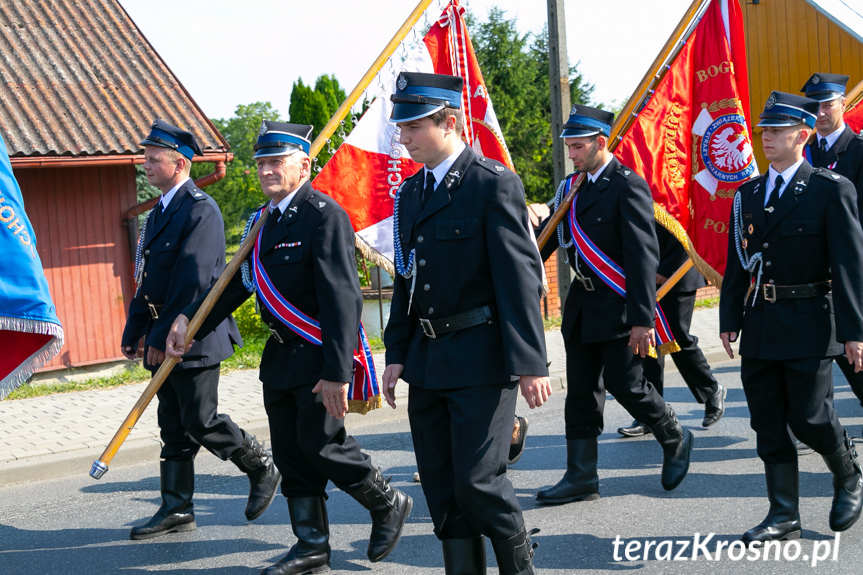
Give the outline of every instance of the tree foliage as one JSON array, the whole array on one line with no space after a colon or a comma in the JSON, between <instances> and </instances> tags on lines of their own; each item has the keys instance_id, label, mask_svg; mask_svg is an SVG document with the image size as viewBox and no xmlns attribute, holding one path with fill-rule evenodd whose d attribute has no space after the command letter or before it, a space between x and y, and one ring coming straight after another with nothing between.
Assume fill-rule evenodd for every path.
<instances>
[{"instance_id":1,"label":"tree foliage","mask_svg":"<svg viewBox=\"0 0 863 575\"><path fill-rule=\"evenodd\" d=\"M505 139L516 169L524 184L529 202L544 202L551 198L556 187L553 177L552 151L553 139L557 135L551 133L548 33L547 29L535 34L519 34L515 19L507 19L501 8L490 8L487 21L478 23L473 15L467 16L475 52ZM570 66L570 86L572 103L588 104L594 87L578 73L577 66Z\"/></svg>"}]
</instances>

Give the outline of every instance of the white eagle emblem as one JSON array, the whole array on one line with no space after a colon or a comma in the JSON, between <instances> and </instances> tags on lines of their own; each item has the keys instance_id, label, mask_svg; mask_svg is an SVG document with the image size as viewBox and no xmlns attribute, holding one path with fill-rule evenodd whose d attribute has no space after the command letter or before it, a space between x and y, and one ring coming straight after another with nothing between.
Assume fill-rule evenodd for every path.
<instances>
[{"instance_id":1,"label":"white eagle emblem","mask_svg":"<svg viewBox=\"0 0 863 575\"><path fill-rule=\"evenodd\" d=\"M318 207L321 208L325 207L326 203L326 202L321 201L319 202L318 203Z\"/></svg>"}]
</instances>

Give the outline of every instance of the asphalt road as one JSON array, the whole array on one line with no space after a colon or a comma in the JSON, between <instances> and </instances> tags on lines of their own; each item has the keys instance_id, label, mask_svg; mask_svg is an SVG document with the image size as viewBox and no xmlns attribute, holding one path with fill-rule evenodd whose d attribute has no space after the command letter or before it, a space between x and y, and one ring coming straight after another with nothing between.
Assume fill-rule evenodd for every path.
<instances>
[{"instance_id":1,"label":"asphalt road","mask_svg":"<svg viewBox=\"0 0 863 575\"><path fill-rule=\"evenodd\" d=\"M717 377L729 390L726 418L708 431L700 427L702 411L675 372L667 374L667 397L696 438L690 474L674 492L665 492L660 485L661 450L652 438L620 439L615 429L630 422L630 417L611 397L606 405L606 431L600 438L600 501L539 508L533 499L536 491L559 480L564 468L563 407L565 391L557 390L547 405L531 412L522 404L519 411L531 419L527 453L509 472L530 528L538 526L536 563L539 573L599 573L630 570L641 574L835 573L859 574L863 547L863 521L842 535L837 543L827 521L832 492L831 478L817 454L801 458L801 512L805 537L779 549L780 559L756 557L735 545L716 556L717 544L730 545L766 515L768 502L740 381L737 361L714 365ZM197 460L196 531L145 541L129 541L129 527L150 517L158 509L158 462L114 468L98 483L83 473L60 480L0 487L0 574L177 573L254 574L279 559L293 542L285 500L280 496L263 516L251 524L243 516L248 481L231 465L203 452ZM399 547L382 563L372 564L364 557L370 523L366 512L353 499L331 486L329 502L333 573L427 574L443 572L440 545L435 539L420 485L411 481L415 466L404 404L396 412L386 408L365 417L349 416L349 428L393 482L413 496L416 504ZM859 437L863 411L836 369L836 406L850 433ZM497 573L492 557L488 573ZM814 555L824 556L813 568ZM701 545L693 560L694 542Z\"/></svg>"}]
</instances>

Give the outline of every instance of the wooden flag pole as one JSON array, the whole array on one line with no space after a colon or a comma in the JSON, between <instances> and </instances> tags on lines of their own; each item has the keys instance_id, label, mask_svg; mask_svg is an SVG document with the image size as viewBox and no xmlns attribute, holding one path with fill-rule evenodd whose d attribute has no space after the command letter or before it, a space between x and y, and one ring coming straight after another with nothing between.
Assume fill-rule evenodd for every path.
<instances>
[{"instance_id":1,"label":"wooden flag pole","mask_svg":"<svg viewBox=\"0 0 863 575\"><path fill-rule=\"evenodd\" d=\"M343 118L363 93L380 69L391 56L419 19L423 13L434 0L421 0L412 13L354 89L311 145L309 157L315 158ZM166 356L165 360L159 368L102 454L99 460L94 461L89 474L94 478L99 479L108 471L108 466L125 440L176 364L177 358ZM227 266L192 319L187 330L185 345L190 343L226 287L250 252L259 232L269 215L268 210L264 211L231 261Z\"/></svg>"},{"instance_id":2,"label":"wooden flag pole","mask_svg":"<svg viewBox=\"0 0 863 575\"><path fill-rule=\"evenodd\" d=\"M354 89L346 98L312 144L310 156L314 159L323 147L326 141L335 131L340 123L373 80L380 70L389 59L425 11L434 0L421 0L411 14L362 78Z\"/></svg>"},{"instance_id":3,"label":"wooden flag pole","mask_svg":"<svg viewBox=\"0 0 863 575\"><path fill-rule=\"evenodd\" d=\"M608 145L610 151L614 150L621 137L634 121L645 97L652 86L660 81L668 69L666 62L674 59L682 48L685 41L694 28L693 24L709 3L709 0L694 0L673 32L621 112L612 127ZM583 173L578 176L576 181L558 208L553 214L537 240L540 250L544 247L571 206L575 196L580 188L585 177Z\"/></svg>"}]
</instances>

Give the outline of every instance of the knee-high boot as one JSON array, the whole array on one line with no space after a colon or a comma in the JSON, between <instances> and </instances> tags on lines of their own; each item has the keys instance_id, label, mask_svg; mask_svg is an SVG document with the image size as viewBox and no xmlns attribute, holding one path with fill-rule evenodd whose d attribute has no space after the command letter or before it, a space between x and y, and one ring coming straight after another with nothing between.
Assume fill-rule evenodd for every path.
<instances>
[{"instance_id":1,"label":"knee-high boot","mask_svg":"<svg viewBox=\"0 0 863 575\"><path fill-rule=\"evenodd\" d=\"M446 575L486 575L487 569L485 543L483 535L471 538L451 539L442 539L442 544L444 564Z\"/></svg>"},{"instance_id":2,"label":"knee-high boot","mask_svg":"<svg viewBox=\"0 0 863 575\"><path fill-rule=\"evenodd\" d=\"M798 539L801 535L801 526L799 512L799 486L798 465L796 461L792 463L774 464L765 463L765 476L770 507L766 518L758 525L747 531L742 538L745 543L762 542L777 540Z\"/></svg>"},{"instance_id":3,"label":"knee-high boot","mask_svg":"<svg viewBox=\"0 0 863 575\"><path fill-rule=\"evenodd\" d=\"M130 538L134 540L153 538L173 532L182 532L195 530L196 526L192 500L194 489L194 465L192 460L175 461L171 460L162 460L160 464L160 486L162 501L160 508L152 518L144 524L132 528Z\"/></svg>"},{"instance_id":4,"label":"knee-high boot","mask_svg":"<svg viewBox=\"0 0 863 575\"><path fill-rule=\"evenodd\" d=\"M389 479L384 479L378 469L372 467L372 470L362 486L349 493L353 498L370 511L372 522L372 530L367 551L367 556L371 562L376 562L385 558L396 546L400 538L404 524L411 512L413 501L410 496L398 489L389 485Z\"/></svg>"},{"instance_id":5,"label":"knee-high boot","mask_svg":"<svg viewBox=\"0 0 863 575\"><path fill-rule=\"evenodd\" d=\"M578 501L590 501L599 499L597 467L597 437L587 439L567 440L567 469L562 479L552 487L539 491L536 496L537 502L552 505Z\"/></svg>"},{"instance_id":6,"label":"knee-high boot","mask_svg":"<svg viewBox=\"0 0 863 575\"><path fill-rule=\"evenodd\" d=\"M690 456L694 440L692 433L680 424L671 406L666 403L666 413L658 423L651 427L655 437L663 449L663 462L661 476L661 482L664 489L673 491L682 481L688 472L690 461Z\"/></svg>"},{"instance_id":7,"label":"knee-high boot","mask_svg":"<svg viewBox=\"0 0 863 575\"><path fill-rule=\"evenodd\" d=\"M243 430L243 446L229 458L241 471L247 474L250 484L250 490L245 512L246 518L251 521L260 516L269 506L275 497L281 477L270 456L256 439L250 436Z\"/></svg>"},{"instance_id":8,"label":"knee-high boot","mask_svg":"<svg viewBox=\"0 0 863 575\"><path fill-rule=\"evenodd\" d=\"M319 495L311 497L288 498L288 504L292 529L298 540L291 548L286 556L277 563L264 570L261 575L296 575L329 571L330 554L328 519L325 498Z\"/></svg>"},{"instance_id":9,"label":"knee-high boot","mask_svg":"<svg viewBox=\"0 0 863 575\"><path fill-rule=\"evenodd\" d=\"M500 575L535 575L536 571L533 562L534 550L537 546L531 542L531 535L539 531L534 528L529 534L523 526L516 535L506 540L498 540L492 539L492 544L497 561Z\"/></svg>"},{"instance_id":10,"label":"knee-high boot","mask_svg":"<svg viewBox=\"0 0 863 575\"><path fill-rule=\"evenodd\" d=\"M863 474L856 458L856 452L847 435L846 435L842 444L834 454L822 456L833 476L834 496L829 517L829 524L831 529L837 532L847 530L857 521L863 508Z\"/></svg>"}]
</instances>

